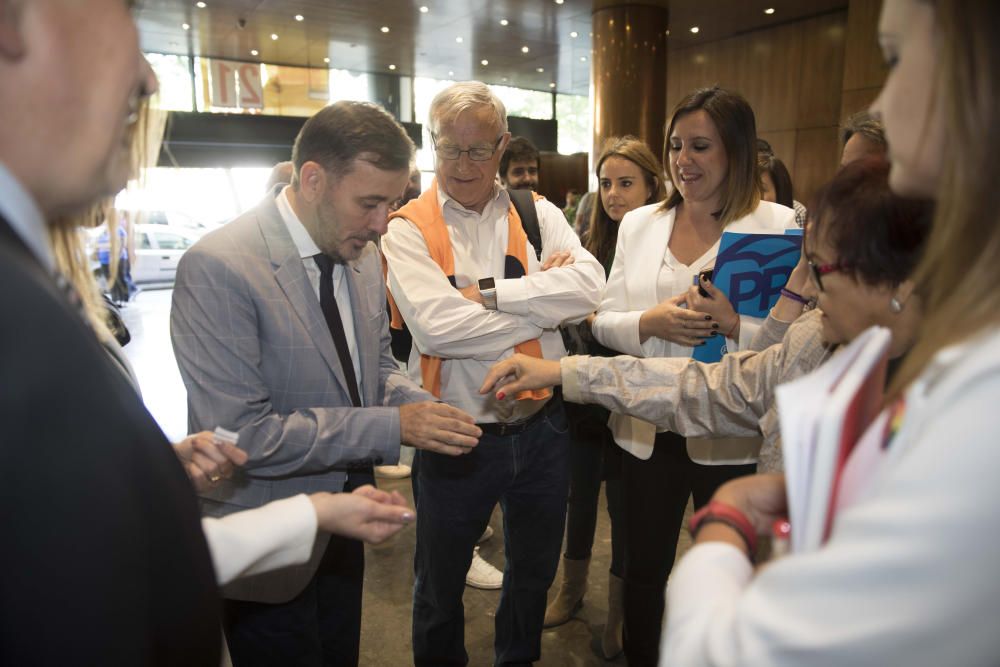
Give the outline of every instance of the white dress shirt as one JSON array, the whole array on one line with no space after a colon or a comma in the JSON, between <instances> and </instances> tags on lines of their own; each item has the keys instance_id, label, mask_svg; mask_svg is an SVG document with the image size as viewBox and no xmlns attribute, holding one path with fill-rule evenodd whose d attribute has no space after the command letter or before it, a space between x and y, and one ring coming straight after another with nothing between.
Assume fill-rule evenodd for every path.
<instances>
[{"instance_id":1,"label":"white dress shirt","mask_svg":"<svg viewBox=\"0 0 1000 667\"><path fill-rule=\"evenodd\" d=\"M481 395L477 392L489 368L498 360L512 355L516 344L539 338L544 358L557 360L566 354L557 326L567 321L580 320L596 308L604 287L604 270L595 258L585 250L560 210L544 199L536 202L544 259L558 251L571 251L575 261L571 265L542 272L530 241L527 245L528 275L515 279L503 279L508 236L509 195L498 187L482 214L466 209L439 189L437 194L454 253L456 286L460 288L476 285L480 278L495 277L498 309L494 312L464 297L450 284L438 264L431 257L421 232L410 220L393 219L381 245L388 264L388 285L414 339L408 368L412 378L420 383L420 352L443 358L440 399L473 415L479 423L514 422L525 418L540 407L533 401L498 401L492 393Z\"/></svg>"},{"instance_id":2,"label":"white dress shirt","mask_svg":"<svg viewBox=\"0 0 1000 667\"><path fill-rule=\"evenodd\" d=\"M304 268L318 300L320 299L320 284L321 272L313 257L322 252L315 243L293 209L287 197L287 192L291 186L286 186L279 194L276 199L277 208L302 259ZM358 385L359 394L363 401L362 375L349 289L345 276L345 265L336 262L333 272L333 286L335 298L343 326Z\"/></svg>"},{"instance_id":3,"label":"white dress shirt","mask_svg":"<svg viewBox=\"0 0 1000 667\"><path fill-rule=\"evenodd\" d=\"M909 667L996 666L1000 655L1000 578L997 574L1000 552L1000 488L995 477L1000 465L1000 414L1000 332L996 330L940 352L907 392L903 422L862 489L854 489L851 502L836 515L829 541L817 551L786 556L756 571L738 548L718 541L695 545L674 569L667 591L667 608L661 650L661 665L684 667L732 666L755 667L905 665ZM881 418L871 428L880 429L885 422Z\"/></svg>"},{"instance_id":4,"label":"white dress shirt","mask_svg":"<svg viewBox=\"0 0 1000 667\"><path fill-rule=\"evenodd\" d=\"M55 273L55 263L43 214L32 197L17 179L4 165L0 162L0 213L43 266L51 273Z\"/></svg>"}]
</instances>

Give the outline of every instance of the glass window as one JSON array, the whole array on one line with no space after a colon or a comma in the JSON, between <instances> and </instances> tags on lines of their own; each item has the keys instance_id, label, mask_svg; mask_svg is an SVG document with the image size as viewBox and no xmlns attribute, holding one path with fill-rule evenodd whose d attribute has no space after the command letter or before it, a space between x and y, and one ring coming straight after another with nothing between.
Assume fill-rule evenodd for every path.
<instances>
[{"instance_id":1,"label":"glass window","mask_svg":"<svg viewBox=\"0 0 1000 667\"><path fill-rule=\"evenodd\" d=\"M163 110L194 111L188 56L184 56L150 53L145 55L157 77L159 86L157 98L154 105Z\"/></svg>"},{"instance_id":2,"label":"glass window","mask_svg":"<svg viewBox=\"0 0 1000 667\"><path fill-rule=\"evenodd\" d=\"M576 95L556 94L556 116L558 123L558 152L562 154L569 154L581 152L589 152L591 148L591 107L589 97Z\"/></svg>"},{"instance_id":3,"label":"glass window","mask_svg":"<svg viewBox=\"0 0 1000 667\"><path fill-rule=\"evenodd\" d=\"M194 243L189 239L180 235L167 232L157 232L152 233L159 248L165 250L185 250Z\"/></svg>"},{"instance_id":4,"label":"glass window","mask_svg":"<svg viewBox=\"0 0 1000 667\"><path fill-rule=\"evenodd\" d=\"M508 115L536 119L548 120L552 118L552 93L491 84L490 88L505 105Z\"/></svg>"},{"instance_id":5,"label":"glass window","mask_svg":"<svg viewBox=\"0 0 1000 667\"><path fill-rule=\"evenodd\" d=\"M136 249L151 249L152 247L148 234L144 232L138 232L136 235Z\"/></svg>"},{"instance_id":6,"label":"glass window","mask_svg":"<svg viewBox=\"0 0 1000 667\"><path fill-rule=\"evenodd\" d=\"M328 80L329 91L328 98L331 104L340 100L357 101L372 101L370 94L369 82L370 78L367 73L357 73L341 69L330 69Z\"/></svg>"}]
</instances>

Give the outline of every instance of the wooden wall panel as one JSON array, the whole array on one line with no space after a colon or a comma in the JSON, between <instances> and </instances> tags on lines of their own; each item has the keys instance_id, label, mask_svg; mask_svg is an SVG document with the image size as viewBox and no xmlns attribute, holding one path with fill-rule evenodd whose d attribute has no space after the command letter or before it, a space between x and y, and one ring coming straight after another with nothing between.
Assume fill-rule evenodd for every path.
<instances>
[{"instance_id":1,"label":"wooden wall panel","mask_svg":"<svg viewBox=\"0 0 1000 667\"><path fill-rule=\"evenodd\" d=\"M796 127L801 128L827 127L838 124L841 108L842 85L837 74L843 71L845 59L845 27L843 13L838 13L819 17L802 22L802 37L803 43L800 84L798 94L798 112Z\"/></svg>"},{"instance_id":2,"label":"wooden wall panel","mask_svg":"<svg viewBox=\"0 0 1000 667\"><path fill-rule=\"evenodd\" d=\"M539 184L538 191L550 201L561 208L565 206L565 194L568 189L574 189L580 192L586 192L588 188L588 153L580 153L565 155L549 152L542 152L540 156L539 171Z\"/></svg>"},{"instance_id":3,"label":"wooden wall panel","mask_svg":"<svg viewBox=\"0 0 1000 667\"><path fill-rule=\"evenodd\" d=\"M758 132L759 137L769 142L776 156L784 163L790 174L794 175L797 132L796 130L782 130L780 131L768 131Z\"/></svg>"},{"instance_id":4,"label":"wooden wall panel","mask_svg":"<svg viewBox=\"0 0 1000 667\"><path fill-rule=\"evenodd\" d=\"M878 21L882 0L849 0L846 35L847 39L846 57L844 65L843 90L878 87L882 85L887 72L878 43Z\"/></svg>"},{"instance_id":5,"label":"wooden wall panel","mask_svg":"<svg viewBox=\"0 0 1000 667\"><path fill-rule=\"evenodd\" d=\"M795 197L808 206L808 202L818 187L830 179L835 173L839 163L840 146L838 129L835 127L798 130L796 140L795 165L792 175Z\"/></svg>"},{"instance_id":6,"label":"wooden wall panel","mask_svg":"<svg viewBox=\"0 0 1000 667\"><path fill-rule=\"evenodd\" d=\"M880 92L882 87L875 87L842 91L842 103L840 117L841 124L850 116L857 112L867 109L874 101Z\"/></svg>"}]
</instances>

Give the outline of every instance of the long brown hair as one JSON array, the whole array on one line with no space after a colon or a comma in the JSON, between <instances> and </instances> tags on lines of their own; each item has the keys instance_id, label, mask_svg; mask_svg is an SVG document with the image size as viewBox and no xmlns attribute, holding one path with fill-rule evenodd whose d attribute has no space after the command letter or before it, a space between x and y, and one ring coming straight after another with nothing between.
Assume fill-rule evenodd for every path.
<instances>
[{"instance_id":1,"label":"long brown hair","mask_svg":"<svg viewBox=\"0 0 1000 667\"><path fill-rule=\"evenodd\" d=\"M684 116L699 110L704 110L715 125L723 144L728 161L727 175L723 185L722 203L718 218L724 226L753 212L759 204L761 187L757 167L757 138L754 112L743 96L738 93L715 86L693 91L681 100L675 108L666 126L662 159L674 187L671 195L664 203L661 210L666 211L677 206L684 201L670 171L670 139L677 121Z\"/></svg>"},{"instance_id":2,"label":"long brown hair","mask_svg":"<svg viewBox=\"0 0 1000 667\"><path fill-rule=\"evenodd\" d=\"M606 140L601 153L595 165L595 174L600 180L602 167L607 158L618 157L626 159L638 166L642 172L650 195L645 203L649 204L664 199L665 191L662 166L652 151L643 141L632 135L613 137ZM617 243L618 223L610 218L604 208L599 191L592 210L590 226L584 244L586 249L603 264L610 265L610 259Z\"/></svg>"},{"instance_id":3,"label":"long brown hair","mask_svg":"<svg viewBox=\"0 0 1000 667\"><path fill-rule=\"evenodd\" d=\"M934 225L923 260L916 273L917 288L924 301L925 316L919 338L893 381L889 396L898 396L922 373L936 353L944 347L966 340L1000 323L1000 196L995 180L996 157L1000 149L1000 125L996 121L998 90L995 73L1000 72L1000 3L941 0L934 2L939 64L933 83L942 105L947 141L940 159L941 169Z\"/></svg>"}]
</instances>

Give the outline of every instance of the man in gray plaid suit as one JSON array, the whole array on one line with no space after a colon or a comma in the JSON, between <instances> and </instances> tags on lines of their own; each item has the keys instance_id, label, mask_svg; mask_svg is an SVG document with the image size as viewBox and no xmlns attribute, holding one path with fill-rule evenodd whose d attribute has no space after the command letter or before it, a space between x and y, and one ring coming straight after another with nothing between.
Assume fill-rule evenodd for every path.
<instances>
[{"instance_id":1,"label":"man in gray plaid suit","mask_svg":"<svg viewBox=\"0 0 1000 667\"><path fill-rule=\"evenodd\" d=\"M304 492L347 490L371 481L372 466L397 462L400 442L439 453L461 456L477 444L480 432L469 414L436 401L399 371L390 351L381 258L375 242L386 230L388 206L400 196L408 179L414 146L401 126L381 108L365 103L341 102L322 110L306 122L294 144L292 185L277 185L259 205L203 238L185 254L178 268L170 322L175 353L188 393L189 429L193 432L220 425L240 432L239 445L250 457L242 472L202 494L202 510L208 516L220 516ZM361 543L321 533L308 564L238 581L226 588L226 635L235 665L357 665L364 552Z\"/></svg>"}]
</instances>

